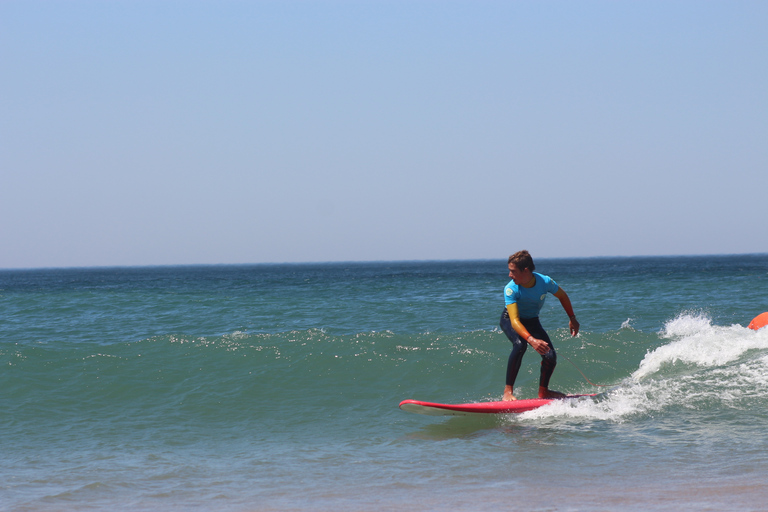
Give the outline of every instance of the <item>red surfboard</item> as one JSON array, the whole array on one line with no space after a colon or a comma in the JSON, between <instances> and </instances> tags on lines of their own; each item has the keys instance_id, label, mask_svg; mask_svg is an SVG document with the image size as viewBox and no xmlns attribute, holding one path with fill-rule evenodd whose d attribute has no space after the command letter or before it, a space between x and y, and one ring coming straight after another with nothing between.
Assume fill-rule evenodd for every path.
<instances>
[{"instance_id":1,"label":"red surfboard","mask_svg":"<svg viewBox=\"0 0 768 512\"><path fill-rule=\"evenodd\" d=\"M475 414L495 414L520 413L536 409L559 399L541 399L537 398L511 401L483 402L459 404L445 404L411 400L403 400L399 406L404 411L427 415L440 416L451 415L451 416ZM596 396L594 395L568 395L565 399Z\"/></svg>"}]
</instances>

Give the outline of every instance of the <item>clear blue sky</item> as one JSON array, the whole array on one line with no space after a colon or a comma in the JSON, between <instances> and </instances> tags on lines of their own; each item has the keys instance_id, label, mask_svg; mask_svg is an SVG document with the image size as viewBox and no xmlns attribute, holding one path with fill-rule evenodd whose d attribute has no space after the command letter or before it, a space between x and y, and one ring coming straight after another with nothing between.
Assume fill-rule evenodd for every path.
<instances>
[{"instance_id":1,"label":"clear blue sky","mask_svg":"<svg viewBox=\"0 0 768 512\"><path fill-rule=\"evenodd\" d=\"M0 13L0 268L326 261L501 258L524 247L538 257L750 253L768 251L768 1L706 1L356 1L3 1Z\"/></svg>"}]
</instances>

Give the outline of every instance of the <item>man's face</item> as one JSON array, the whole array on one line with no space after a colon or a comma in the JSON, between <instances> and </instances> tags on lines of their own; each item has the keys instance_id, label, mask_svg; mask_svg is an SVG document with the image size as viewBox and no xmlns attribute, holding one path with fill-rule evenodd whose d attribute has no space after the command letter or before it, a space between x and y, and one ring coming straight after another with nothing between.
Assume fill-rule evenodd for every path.
<instances>
[{"instance_id":1,"label":"man's face","mask_svg":"<svg viewBox=\"0 0 768 512\"><path fill-rule=\"evenodd\" d=\"M509 276L516 284L521 285L527 284L530 280L532 276L532 272L528 269L521 270L513 263L509 263L508 267L509 269Z\"/></svg>"}]
</instances>

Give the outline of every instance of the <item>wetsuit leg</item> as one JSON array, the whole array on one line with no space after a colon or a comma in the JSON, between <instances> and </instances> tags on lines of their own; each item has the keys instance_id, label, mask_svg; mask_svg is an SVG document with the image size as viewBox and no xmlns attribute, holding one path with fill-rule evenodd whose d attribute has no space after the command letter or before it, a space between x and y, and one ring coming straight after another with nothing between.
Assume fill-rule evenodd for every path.
<instances>
[{"instance_id":1,"label":"wetsuit leg","mask_svg":"<svg viewBox=\"0 0 768 512\"><path fill-rule=\"evenodd\" d=\"M547 333L542 327L538 318L531 319L521 319L521 321L531 335L546 342L551 349L546 355L542 355L540 378L539 386L549 388L549 382L557 363L557 357L555 349Z\"/></svg>"},{"instance_id":2,"label":"wetsuit leg","mask_svg":"<svg viewBox=\"0 0 768 512\"><path fill-rule=\"evenodd\" d=\"M519 336L512 328L508 312L505 307L500 320L500 327L513 345L512 351L509 357L506 376L506 385L513 386L520 368L523 356L529 344Z\"/></svg>"},{"instance_id":3,"label":"wetsuit leg","mask_svg":"<svg viewBox=\"0 0 768 512\"><path fill-rule=\"evenodd\" d=\"M513 386L520 368L523 356L529 344L520 337L512 327L507 310L505 307L500 320L500 327L513 345L512 351L509 357L506 378L506 385ZM546 342L550 348L550 352L541 356L542 358L540 377L540 386L548 388L550 379L553 373L557 363L556 351L548 335L541 325L538 318L521 319L521 321L531 335Z\"/></svg>"}]
</instances>

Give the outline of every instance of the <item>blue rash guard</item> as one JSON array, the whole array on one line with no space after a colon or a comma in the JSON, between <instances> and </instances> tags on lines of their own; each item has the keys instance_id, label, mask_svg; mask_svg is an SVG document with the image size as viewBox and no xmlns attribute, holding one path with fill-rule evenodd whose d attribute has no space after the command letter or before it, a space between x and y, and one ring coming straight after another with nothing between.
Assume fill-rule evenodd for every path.
<instances>
[{"instance_id":1,"label":"blue rash guard","mask_svg":"<svg viewBox=\"0 0 768 512\"><path fill-rule=\"evenodd\" d=\"M548 292L554 294L558 291L559 287L556 282L549 277L545 275L533 272L535 279L534 287L528 288L515 284L514 280L510 281L506 286L504 290L505 300L505 305L517 303L518 307L518 311L520 319L528 319L538 317L540 311L543 306Z\"/></svg>"}]
</instances>

